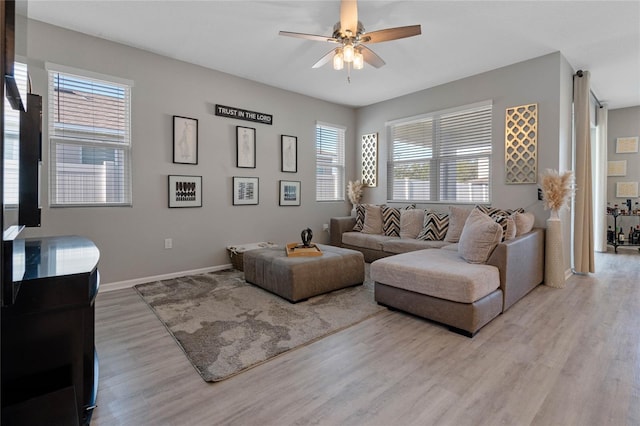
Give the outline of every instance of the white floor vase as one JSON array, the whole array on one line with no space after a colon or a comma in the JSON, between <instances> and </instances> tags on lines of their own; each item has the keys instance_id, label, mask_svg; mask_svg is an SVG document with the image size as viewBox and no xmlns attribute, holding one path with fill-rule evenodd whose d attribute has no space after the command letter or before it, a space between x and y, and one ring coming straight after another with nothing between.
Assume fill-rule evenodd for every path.
<instances>
[{"instance_id":1,"label":"white floor vase","mask_svg":"<svg viewBox=\"0 0 640 426\"><path fill-rule=\"evenodd\" d=\"M558 288L564 288L565 284L564 265L562 223L559 218L554 218L553 215L546 221L547 226L546 230L545 259L545 277L544 284L551 287Z\"/></svg>"}]
</instances>

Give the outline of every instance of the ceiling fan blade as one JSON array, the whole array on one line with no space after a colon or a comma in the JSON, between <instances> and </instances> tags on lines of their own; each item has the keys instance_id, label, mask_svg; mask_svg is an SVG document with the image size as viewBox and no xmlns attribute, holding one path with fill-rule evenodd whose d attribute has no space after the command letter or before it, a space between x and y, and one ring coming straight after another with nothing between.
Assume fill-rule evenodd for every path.
<instances>
[{"instance_id":1,"label":"ceiling fan blade","mask_svg":"<svg viewBox=\"0 0 640 426\"><path fill-rule=\"evenodd\" d=\"M313 69L319 68L323 66L327 63L332 60L337 51L333 50L332 50L326 54L315 63L312 67Z\"/></svg>"},{"instance_id":2,"label":"ceiling fan blade","mask_svg":"<svg viewBox=\"0 0 640 426\"><path fill-rule=\"evenodd\" d=\"M338 40L332 37L328 36L323 36L310 34L298 33L296 32L280 31L278 35L299 38L301 38L309 40L327 42L338 43Z\"/></svg>"},{"instance_id":3,"label":"ceiling fan blade","mask_svg":"<svg viewBox=\"0 0 640 426\"><path fill-rule=\"evenodd\" d=\"M341 0L340 19L341 33L346 36L346 31L350 30L352 35L356 35L358 28L357 0Z\"/></svg>"},{"instance_id":4,"label":"ceiling fan blade","mask_svg":"<svg viewBox=\"0 0 640 426\"><path fill-rule=\"evenodd\" d=\"M411 25L413 26L408 26L384 29L367 33L362 36L361 43L376 43L416 36L421 34L421 25Z\"/></svg>"},{"instance_id":5,"label":"ceiling fan blade","mask_svg":"<svg viewBox=\"0 0 640 426\"><path fill-rule=\"evenodd\" d=\"M385 61L370 49L365 46L361 45L362 53L364 61L374 67L379 68L385 65Z\"/></svg>"}]
</instances>

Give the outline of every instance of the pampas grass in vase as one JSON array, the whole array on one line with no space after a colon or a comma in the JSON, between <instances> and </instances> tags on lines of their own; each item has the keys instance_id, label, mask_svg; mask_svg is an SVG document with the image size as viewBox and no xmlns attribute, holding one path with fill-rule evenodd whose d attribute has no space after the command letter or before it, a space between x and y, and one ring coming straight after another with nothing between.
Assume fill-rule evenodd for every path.
<instances>
[{"instance_id":1,"label":"pampas grass in vase","mask_svg":"<svg viewBox=\"0 0 640 426\"><path fill-rule=\"evenodd\" d=\"M364 184L359 180L354 181L349 181L347 187L347 193L349 200L355 208L355 205L360 203L364 190Z\"/></svg>"},{"instance_id":2,"label":"pampas grass in vase","mask_svg":"<svg viewBox=\"0 0 640 426\"><path fill-rule=\"evenodd\" d=\"M545 209L551 210L551 218L557 219L559 210L568 203L573 187L573 174L571 171L567 171L561 174L556 170L548 169L541 175L541 187L543 195L543 201Z\"/></svg>"},{"instance_id":3,"label":"pampas grass in vase","mask_svg":"<svg viewBox=\"0 0 640 426\"><path fill-rule=\"evenodd\" d=\"M567 171L562 174L555 170L547 169L541 176L541 187L543 195L543 200L545 209L550 209L551 213L550 217L547 221L545 244L545 276L544 283L548 286L562 289L565 285L564 270L565 272L563 241L562 223L559 218L558 211L567 204L573 190L573 175L571 171Z\"/></svg>"}]
</instances>

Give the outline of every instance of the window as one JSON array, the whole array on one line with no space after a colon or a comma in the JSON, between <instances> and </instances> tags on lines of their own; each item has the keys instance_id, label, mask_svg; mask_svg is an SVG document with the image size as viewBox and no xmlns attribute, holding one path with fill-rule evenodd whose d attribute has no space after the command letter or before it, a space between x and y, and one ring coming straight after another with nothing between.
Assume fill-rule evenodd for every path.
<instances>
[{"instance_id":1,"label":"window","mask_svg":"<svg viewBox=\"0 0 640 426\"><path fill-rule=\"evenodd\" d=\"M20 117L20 111L12 109L12 108L5 96L4 101L4 182L4 204L8 206L17 206L19 203L19 156L20 144L19 139ZM14 75L22 100L26 100L27 72L27 66L23 63L15 62L14 67Z\"/></svg>"},{"instance_id":2,"label":"window","mask_svg":"<svg viewBox=\"0 0 640 426\"><path fill-rule=\"evenodd\" d=\"M389 201L404 202L433 202L486 203L490 201L491 174L490 169L492 146L491 134L492 116L492 106L490 102L481 103L400 120L387 123L390 141L388 163L387 196Z\"/></svg>"},{"instance_id":3,"label":"window","mask_svg":"<svg viewBox=\"0 0 640 426\"><path fill-rule=\"evenodd\" d=\"M344 150L345 140L345 129L327 124L316 123L316 201L343 201L345 192L344 174L345 162Z\"/></svg>"},{"instance_id":4,"label":"window","mask_svg":"<svg viewBox=\"0 0 640 426\"><path fill-rule=\"evenodd\" d=\"M95 75L47 63L49 79L50 197L50 206L128 206L132 204L131 189L131 148L130 125L131 82Z\"/></svg>"}]
</instances>

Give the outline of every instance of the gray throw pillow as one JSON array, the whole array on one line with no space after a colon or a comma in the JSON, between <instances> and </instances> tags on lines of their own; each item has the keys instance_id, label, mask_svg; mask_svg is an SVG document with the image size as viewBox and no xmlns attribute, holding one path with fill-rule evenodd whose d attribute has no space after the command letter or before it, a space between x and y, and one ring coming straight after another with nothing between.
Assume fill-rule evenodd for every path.
<instances>
[{"instance_id":1,"label":"gray throw pillow","mask_svg":"<svg viewBox=\"0 0 640 426\"><path fill-rule=\"evenodd\" d=\"M400 237L407 239L415 239L421 231L423 227L424 218L425 212L423 209L412 209L401 211L400 224Z\"/></svg>"},{"instance_id":2,"label":"gray throw pillow","mask_svg":"<svg viewBox=\"0 0 640 426\"><path fill-rule=\"evenodd\" d=\"M381 207L376 205L365 205L365 215L363 228L361 232L367 234L382 234L383 230L382 225L382 218Z\"/></svg>"},{"instance_id":3,"label":"gray throw pillow","mask_svg":"<svg viewBox=\"0 0 640 426\"><path fill-rule=\"evenodd\" d=\"M477 264L482 264L486 263L491 254L503 237L503 228L491 218L477 209L475 209L469 214L460 237L458 245L458 252L467 262Z\"/></svg>"},{"instance_id":4,"label":"gray throw pillow","mask_svg":"<svg viewBox=\"0 0 640 426\"><path fill-rule=\"evenodd\" d=\"M467 218L472 210L453 206L449 206L449 220L448 229L444 241L452 243L458 242L466 222Z\"/></svg>"}]
</instances>

